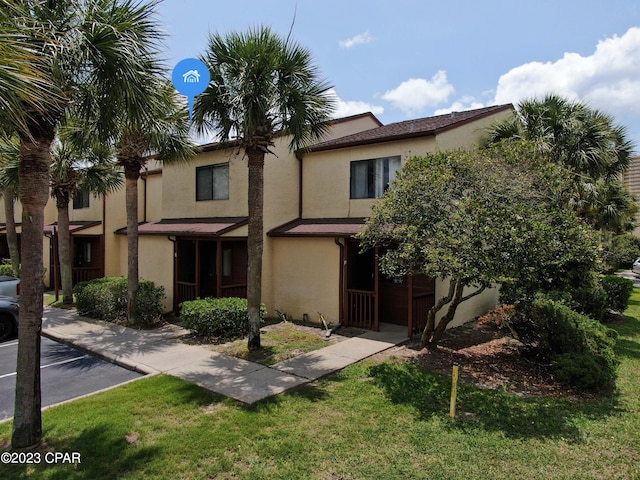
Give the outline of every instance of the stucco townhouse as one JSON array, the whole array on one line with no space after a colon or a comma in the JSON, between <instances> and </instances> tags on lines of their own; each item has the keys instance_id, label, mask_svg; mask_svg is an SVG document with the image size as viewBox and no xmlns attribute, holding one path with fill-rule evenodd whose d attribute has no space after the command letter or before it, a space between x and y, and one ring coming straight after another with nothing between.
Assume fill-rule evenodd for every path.
<instances>
[{"instance_id":1,"label":"stucco townhouse","mask_svg":"<svg viewBox=\"0 0 640 480\"><path fill-rule=\"evenodd\" d=\"M263 300L269 311L279 310L299 319L305 314L315 318L320 311L331 322L376 329L381 321L407 326L409 334L422 326L426 313L448 282L416 275L405 278L387 278L377 270L377 251L361 252L354 235L361 230L373 204L384 192L408 158L430 152L471 146L479 142L487 126L512 114L512 105L501 105L384 125L371 113L334 120L325 140L302 151L289 153L287 136L276 137L273 152L265 158ZM235 144L213 143L201 146L190 164L148 165L139 183L140 276L166 287L165 310L176 310L182 301L205 296L242 296L246 295L248 167L242 150ZM102 198L79 195L70 211L75 282L101 276L125 275L127 270L124 189ZM46 272L45 283L52 286L55 258L55 206L48 202L44 243ZM495 305L496 291L488 291L459 308L454 324L463 323Z\"/></svg>"}]
</instances>

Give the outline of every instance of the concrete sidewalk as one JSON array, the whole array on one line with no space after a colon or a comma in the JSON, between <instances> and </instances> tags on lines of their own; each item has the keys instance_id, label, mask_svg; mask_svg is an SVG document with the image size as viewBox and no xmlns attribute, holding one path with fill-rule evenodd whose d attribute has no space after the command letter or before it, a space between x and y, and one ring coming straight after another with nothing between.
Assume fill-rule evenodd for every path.
<instances>
[{"instance_id":1,"label":"concrete sidewalk","mask_svg":"<svg viewBox=\"0 0 640 480\"><path fill-rule=\"evenodd\" d=\"M369 332L268 367L212 351L203 346L182 344L178 339L189 331L171 324L152 330L137 330L79 316L76 311L45 307L43 317L43 335L50 338L90 352L117 364L146 374L165 373L193 382L209 390L235 399L250 404L329 374L407 340L406 327L383 324L379 332Z\"/></svg>"}]
</instances>

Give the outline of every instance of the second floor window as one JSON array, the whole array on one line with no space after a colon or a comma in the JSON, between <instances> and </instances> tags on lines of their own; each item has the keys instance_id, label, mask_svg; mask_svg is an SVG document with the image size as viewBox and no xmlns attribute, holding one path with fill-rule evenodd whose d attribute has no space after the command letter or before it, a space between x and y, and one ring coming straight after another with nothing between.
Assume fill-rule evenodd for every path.
<instances>
[{"instance_id":1,"label":"second floor window","mask_svg":"<svg viewBox=\"0 0 640 480\"><path fill-rule=\"evenodd\" d=\"M78 209L89 208L90 204L90 192L87 190L80 190L74 195L73 200L73 209Z\"/></svg>"},{"instance_id":2,"label":"second floor window","mask_svg":"<svg viewBox=\"0 0 640 480\"><path fill-rule=\"evenodd\" d=\"M196 168L196 201L229 199L229 163L220 164L205 166Z\"/></svg>"},{"instance_id":3,"label":"second floor window","mask_svg":"<svg viewBox=\"0 0 640 480\"><path fill-rule=\"evenodd\" d=\"M395 178L398 171L400 170L401 160L400 156L395 156L351 162L350 189L350 199L380 198Z\"/></svg>"}]
</instances>

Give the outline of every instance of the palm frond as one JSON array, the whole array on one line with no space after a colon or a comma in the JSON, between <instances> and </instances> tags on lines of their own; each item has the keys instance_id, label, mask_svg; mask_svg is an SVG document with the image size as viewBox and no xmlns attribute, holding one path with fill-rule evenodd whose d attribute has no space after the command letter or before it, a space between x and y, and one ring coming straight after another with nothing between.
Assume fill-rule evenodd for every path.
<instances>
[{"instance_id":1,"label":"palm frond","mask_svg":"<svg viewBox=\"0 0 640 480\"><path fill-rule=\"evenodd\" d=\"M328 127L327 123L333 110L335 100L328 93L332 85L320 78L318 68L312 63L310 52L289 39L283 39L266 27L257 27L241 33L232 32L225 35L215 34L210 36L206 53L200 58L210 69L211 81L204 93L196 97L193 120L199 131L214 130L223 141L236 139L246 148L257 148L266 152L272 144L275 134L291 134L290 148L294 150L322 137Z\"/></svg>"}]
</instances>

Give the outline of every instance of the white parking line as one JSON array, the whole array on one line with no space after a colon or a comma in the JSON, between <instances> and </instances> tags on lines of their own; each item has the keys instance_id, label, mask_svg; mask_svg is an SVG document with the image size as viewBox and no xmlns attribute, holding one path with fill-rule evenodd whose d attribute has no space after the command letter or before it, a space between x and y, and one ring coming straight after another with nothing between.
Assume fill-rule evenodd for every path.
<instances>
[{"instance_id":1,"label":"white parking line","mask_svg":"<svg viewBox=\"0 0 640 480\"><path fill-rule=\"evenodd\" d=\"M0 348L6 347L9 346L13 346L18 345L18 341L16 341L12 343L4 343L0 344Z\"/></svg>"},{"instance_id":2,"label":"white parking line","mask_svg":"<svg viewBox=\"0 0 640 480\"><path fill-rule=\"evenodd\" d=\"M41 366L41 370L48 367L60 365L65 364L86 358L88 358L88 355L84 355L82 356L73 358L62 361L49 364ZM0 375L0 379L16 375L16 371L8 374Z\"/></svg>"}]
</instances>

